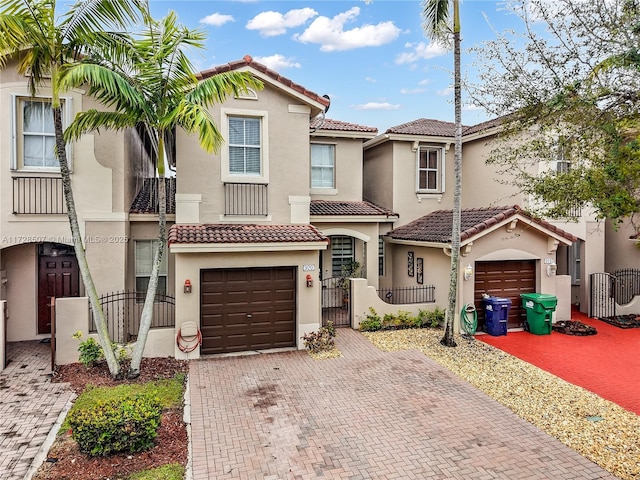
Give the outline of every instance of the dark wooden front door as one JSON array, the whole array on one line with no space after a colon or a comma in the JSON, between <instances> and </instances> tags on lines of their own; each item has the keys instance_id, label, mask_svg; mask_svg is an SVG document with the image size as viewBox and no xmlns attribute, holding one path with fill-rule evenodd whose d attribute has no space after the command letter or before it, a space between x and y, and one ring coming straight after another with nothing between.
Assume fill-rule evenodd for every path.
<instances>
[{"instance_id":1,"label":"dark wooden front door","mask_svg":"<svg viewBox=\"0 0 640 480\"><path fill-rule=\"evenodd\" d=\"M65 255L63 256L40 256L39 261L38 304L38 334L46 334L51 333L51 319L50 310L51 298L70 297L79 296L79 270L76 258L72 255Z\"/></svg>"},{"instance_id":2,"label":"dark wooden front door","mask_svg":"<svg viewBox=\"0 0 640 480\"><path fill-rule=\"evenodd\" d=\"M484 305L482 299L482 294L511 299L511 306L508 317L507 328L513 328L521 327L524 315L521 305L520 293L530 293L535 292L536 283L535 260L518 260L516 261L498 261L476 262L475 269L474 299L478 314L478 322L479 326L484 326Z\"/></svg>"},{"instance_id":3,"label":"dark wooden front door","mask_svg":"<svg viewBox=\"0 0 640 480\"><path fill-rule=\"evenodd\" d=\"M250 268L201 270L201 325L202 337L201 354L211 354L255 350L282 347L291 347L296 345L296 269L292 267L279 268Z\"/></svg>"}]
</instances>

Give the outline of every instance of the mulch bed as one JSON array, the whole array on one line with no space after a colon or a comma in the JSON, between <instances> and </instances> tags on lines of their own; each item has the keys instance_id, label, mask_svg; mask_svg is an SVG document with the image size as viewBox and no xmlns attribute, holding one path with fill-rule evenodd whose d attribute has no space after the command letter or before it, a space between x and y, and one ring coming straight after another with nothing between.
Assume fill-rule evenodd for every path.
<instances>
[{"instance_id":1,"label":"mulch bed","mask_svg":"<svg viewBox=\"0 0 640 480\"><path fill-rule=\"evenodd\" d=\"M558 321L552 325L552 330L555 332L561 333L569 335L582 336L593 335L597 334L596 328L590 326L578 321L569 320L567 321Z\"/></svg>"},{"instance_id":2,"label":"mulch bed","mask_svg":"<svg viewBox=\"0 0 640 480\"><path fill-rule=\"evenodd\" d=\"M640 328L640 317L636 314L629 314L627 315L619 315L607 317L599 317L599 321L600 320L620 328Z\"/></svg>"},{"instance_id":3,"label":"mulch bed","mask_svg":"<svg viewBox=\"0 0 640 480\"><path fill-rule=\"evenodd\" d=\"M68 432L61 432L48 452L47 459L33 477L33 480L121 480L134 472L173 463L187 464L188 438L182 415L182 408L164 411L154 448L145 452L130 454L120 454L103 457L91 457L79 451L78 446ZM142 360L140 376L133 380L113 381L106 365L87 368L80 364L57 366L51 381L70 383L72 389L79 395L89 383L95 386L113 386L125 383L143 383L172 377L177 373L188 373L188 363L170 358L146 358Z\"/></svg>"}]
</instances>

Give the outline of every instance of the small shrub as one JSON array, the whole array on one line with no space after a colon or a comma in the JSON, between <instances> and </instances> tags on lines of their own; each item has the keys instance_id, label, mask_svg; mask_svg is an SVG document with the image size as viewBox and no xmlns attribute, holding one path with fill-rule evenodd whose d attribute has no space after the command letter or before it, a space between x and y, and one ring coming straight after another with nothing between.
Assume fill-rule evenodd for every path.
<instances>
[{"instance_id":1,"label":"small shrub","mask_svg":"<svg viewBox=\"0 0 640 480\"><path fill-rule=\"evenodd\" d=\"M79 362L83 364L86 367L94 366L104 359L103 351L102 348L94 338L90 337L86 340L82 341L82 332L78 331L72 337L80 341L78 348L79 353Z\"/></svg>"},{"instance_id":2,"label":"small shrub","mask_svg":"<svg viewBox=\"0 0 640 480\"><path fill-rule=\"evenodd\" d=\"M372 306L368 309L370 313L367 315L365 319L360 322L359 329L361 331L376 331L382 329L382 322L380 317Z\"/></svg>"},{"instance_id":3,"label":"small shrub","mask_svg":"<svg viewBox=\"0 0 640 480\"><path fill-rule=\"evenodd\" d=\"M162 405L156 397L146 394L133 394L126 396L105 398L91 402L86 402L80 405L74 404L67 417L67 422L72 431L72 437L78 444L81 451L92 456L104 456L120 452L132 453L146 450L152 448L160 423Z\"/></svg>"},{"instance_id":4,"label":"small shrub","mask_svg":"<svg viewBox=\"0 0 640 480\"><path fill-rule=\"evenodd\" d=\"M446 310L436 307L433 311L419 310L419 316L422 322L422 326L430 328L436 328L440 326L444 322Z\"/></svg>"},{"instance_id":5,"label":"small shrub","mask_svg":"<svg viewBox=\"0 0 640 480\"><path fill-rule=\"evenodd\" d=\"M332 322L328 322L327 326L322 327L317 331L312 332L305 334L302 338L304 342L305 348L314 353L331 350L336 347L334 339L336 335L336 331Z\"/></svg>"}]
</instances>

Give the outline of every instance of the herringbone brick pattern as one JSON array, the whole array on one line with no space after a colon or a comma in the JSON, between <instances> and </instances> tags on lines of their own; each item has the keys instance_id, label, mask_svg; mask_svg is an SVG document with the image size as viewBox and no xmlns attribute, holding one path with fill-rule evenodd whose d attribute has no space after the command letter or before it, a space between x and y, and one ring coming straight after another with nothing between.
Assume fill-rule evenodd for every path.
<instances>
[{"instance_id":1,"label":"herringbone brick pattern","mask_svg":"<svg viewBox=\"0 0 640 480\"><path fill-rule=\"evenodd\" d=\"M385 353L377 350L356 331L340 329L337 342L344 358L315 361L303 351L242 357L203 359L192 362L190 367L193 479L259 479L264 480L303 479L509 479L611 479L615 478L585 458L516 416L507 409L416 351Z\"/></svg>"},{"instance_id":2,"label":"herringbone brick pattern","mask_svg":"<svg viewBox=\"0 0 640 480\"><path fill-rule=\"evenodd\" d=\"M10 362L5 370L0 373L0 478L4 480L22 480L25 476L60 413L73 395L67 384L50 383L51 364L50 345L42 344L37 341L7 343L7 358Z\"/></svg>"}]
</instances>

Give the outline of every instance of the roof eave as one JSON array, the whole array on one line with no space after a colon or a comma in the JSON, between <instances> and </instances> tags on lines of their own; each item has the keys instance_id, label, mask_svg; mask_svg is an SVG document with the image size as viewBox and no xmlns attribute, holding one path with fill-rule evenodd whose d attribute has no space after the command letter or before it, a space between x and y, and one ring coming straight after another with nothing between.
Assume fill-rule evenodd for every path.
<instances>
[{"instance_id":1,"label":"roof eave","mask_svg":"<svg viewBox=\"0 0 640 480\"><path fill-rule=\"evenodd\" d=\"M169 247L170 253L225 253L248 252L281 251L302 251L325 250L328 245L326 241L314 241L312 242L269 242L261 243L257 242L249 243L180 243L176 242L170 243Z\"/></svg>"}]
</instances>

